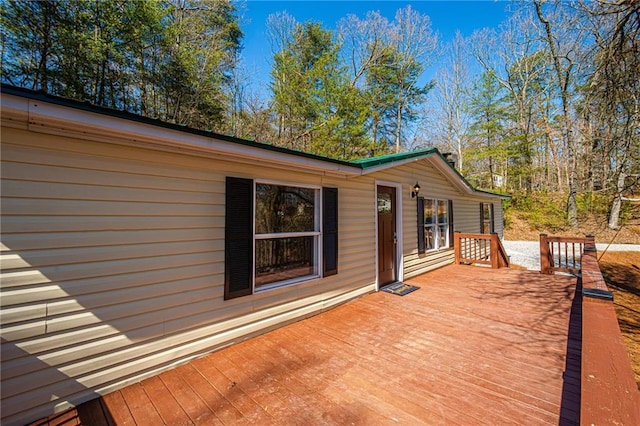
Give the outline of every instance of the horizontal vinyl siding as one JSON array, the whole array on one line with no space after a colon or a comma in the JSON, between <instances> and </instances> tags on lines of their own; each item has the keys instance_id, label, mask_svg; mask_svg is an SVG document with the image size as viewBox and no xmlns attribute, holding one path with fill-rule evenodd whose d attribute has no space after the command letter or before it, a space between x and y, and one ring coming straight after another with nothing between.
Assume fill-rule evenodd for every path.
<instances>
[{"instance_id":1,"label":"horizontal vinyl siding","mask_svg":"<svg viewBox=\"0 0 640 426\"><path fill-rule=\"evenodd\" d=\"M410 278L453 263L454 259L454 254L453 249L448 249L446 250L441 250L418 255L409 255L404 257L405 277Z\"/></svg>"},{"instance_id":2,"label":"horizontal vinyl siding","mask_svg":"<svg viewBox=\"0 0 640 426\"><path fill-rule=\"evenodd\" d=\"M402 199L403 221L403 259L404 277L409 278L452 263L454 259L453 242L451 248L419 254L417 246L417 200L410 195L411 189L417 181L421 187L419 195L426 198L432 198L453 201L454 231L476 233L480 231L479 202L494 202L495 212L501 211L500 199L462 193L455 187L426 160L422 160L373 174L377 180L402 184L402 190L398 200ZM496 232L503 227L496 212Z\"/></svg>"},{"instance_id":3,"label":"horizontal vinyl siding","mask_svg":"<svg viewBox=\"0 0 640 426\"><path fill-rule=\"evenodd\" d=\"M2 408L3 424L22 424L138 380L229 343L328 308L375 289L375 221L373 179L366 177L348 180L221 161L78 140L8 128L2 129L2 236L1 257ZM226 175L307 184L339 187L339 274L325 279L316 279L224 302L224 183Z\"/></svg>"}]
</instances>

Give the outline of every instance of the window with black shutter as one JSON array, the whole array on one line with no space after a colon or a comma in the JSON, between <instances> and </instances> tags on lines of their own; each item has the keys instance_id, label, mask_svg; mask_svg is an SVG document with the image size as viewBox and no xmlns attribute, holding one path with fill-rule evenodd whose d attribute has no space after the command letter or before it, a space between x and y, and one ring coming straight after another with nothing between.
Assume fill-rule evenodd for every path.
<instances>
[{"instance_id":1,"label":"window with black shutter","mask_svg":"<svg viewBox=\"0 0 640 426\"><path fill-rule=\"evenodd\" d=\"M454 243L454 220L453 205L453 201L448 199L449 226L449 245L453 245Z\"/></svg>"},{"instance_id":2,"label":"window with black shutter","mask_svg":"<svg viewBox=\"0 0 640 426\"><path fill-rule=\"evenodd\" d=\"M251 294L253 286L253 181L249 179L226 177L225 212L225 267L224 300L230 299Z\"/></svg>"},{"instance_id":3,"label":"window with black shutter","mask_svg":"<svg viewBox=\"0 0 640 426\"><path fill-rule=\"evenodd\" d=\"M338 188L333 188L323 187L323 194L323 276L328 276L337 274L338 270Z\"/></svg>"},{"instance_id":4,"label":"window with black shutter","mask_svg":"<svg viewBox=\"0 0 640 426\"><path fill-rule=\"evenodd\" d=\"M225 275L224 298L229 299L251 294L256 291L295 283L310 279L338 274L338 188L321 188L317 186L282 184L266 181L227 177L226 184L225 251ZM319 252L321 240L323 249Z\"/></svg>"},{"instance_id":5,"label":"window with black shutter","mask_svg":"<svg viewBox=\"0 0 640 426\"><path fill-rule=\"evenodd\" d=\"M319 259L320 261L319 245L321 234L320 217L320 187L308 186L256 181L255 186L255 279L254 286L257 291L320 277Z\"/></svg>"},{"instance_id":6,"label":"window with black shutter","mask_svg":"<svg viewBox=\"0 0 640 426\"><path fill-rule=\"evenodd\" d=\"M424 212L424 197L418 197L417 202L417 219L418 241L418 253L425 253L425 224L424 217L425 219Z\"/></svg>"},{"instance_id":7,"label":"window with black shutter","mask_svg":"<svg viewBox=\"0 0 640 426\"><path fill-rule=\"evenodd\" d=\"M480 223L481 233L487 234L490 233L494 233L494 212L493 203L480 203Z\"/></svg>"},{"instance_id":8,"label":"window with black shutter","mask_svg":"<svg viewBox=\"0 0 640 426\"><path fill-rule=\"evenodd\" d=\"M453 241L452 237L453 221L452 204L451 200L446 200L426 198L419 198L418 207L420 211L418 215L418 219L422 225L422 229L418 231L419 238L418 249L420 253L432 250L436 250L450 248Z\"/></svg>"}]
</instances>

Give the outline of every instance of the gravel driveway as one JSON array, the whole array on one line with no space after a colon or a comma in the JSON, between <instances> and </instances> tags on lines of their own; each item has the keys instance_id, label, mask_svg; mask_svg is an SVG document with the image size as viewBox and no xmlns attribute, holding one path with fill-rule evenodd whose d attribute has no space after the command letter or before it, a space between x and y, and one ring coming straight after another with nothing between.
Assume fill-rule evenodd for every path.
<instances>
[{"instance_id":1,"label":"gravel driveway","mask_svg":"<svg viewBox=\"0 0 640 426\"><path fill-rule=\"evenodd\" d=\"M511 263L525 267L530 270L540 270L539 252L540 252L538 241L503 241L503 245L510 258ZM640 251L640 245L636 244L612 244L607 248L608 244L602 243L597 243L596 246L599 254L605 250L610 251Z\"/></svg>"}]
</instances>

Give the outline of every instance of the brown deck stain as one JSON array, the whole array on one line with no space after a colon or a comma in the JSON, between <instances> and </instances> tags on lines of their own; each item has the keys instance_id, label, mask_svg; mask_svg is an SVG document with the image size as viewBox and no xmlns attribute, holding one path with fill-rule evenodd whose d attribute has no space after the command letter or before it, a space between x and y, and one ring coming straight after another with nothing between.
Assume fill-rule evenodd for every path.
<instances>
[{"instance_id":1,"label":"brown deck stain","mask_svg":"<svg viewBox=\"0 0 640 426\"><path fill-rule=\"evenodd\" d=\"M518 424L572 423L579 408L579 372L572 367L580 336L569 336L576 279L572 277L542 275L536 272L507 269L494 270L460 265L452 265L406 281L422 288L403 297L381 292L368 295L320 314L226 348L104 397L102 403L117 424L172 424L180 423L257 424ZM161 392L160 382L170 392Z\"/></svg>"}]
</instances>

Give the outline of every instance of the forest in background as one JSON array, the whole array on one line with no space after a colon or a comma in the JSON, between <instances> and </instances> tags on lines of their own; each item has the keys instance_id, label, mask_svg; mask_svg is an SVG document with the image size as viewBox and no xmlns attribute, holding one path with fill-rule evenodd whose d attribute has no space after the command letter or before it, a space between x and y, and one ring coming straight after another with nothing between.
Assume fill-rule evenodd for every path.
<instances>
[{"instance_id":1,"label":"forest in background","mask_svg":"<svg viewBox=\"0 0 640 426\"><path fill-rule=\"evenodd\" d=\"M318 22L298 22L285 12L269 15L267 37L273 59L267 99L249 85L249 73L242 62L242 3L223 0L101 0L45 1L8 0L1 3L2 82L85 101L166 121L346 160L433 146L451 155L463 175L478 188L515 194L510 207L576 227L582 213L603 214L612 230L635 219L632 204L640 195L640 1L624 0L515 2L511 16L497 29L483 29L466 38L458 34L452 42L443 44L428 17L407 6L398 10L392 21L373 10L364 16L346 15L332 31ZM433 79L425 82L425 71L436 63L440 64Z\"/></svg>"}]
</instances>

